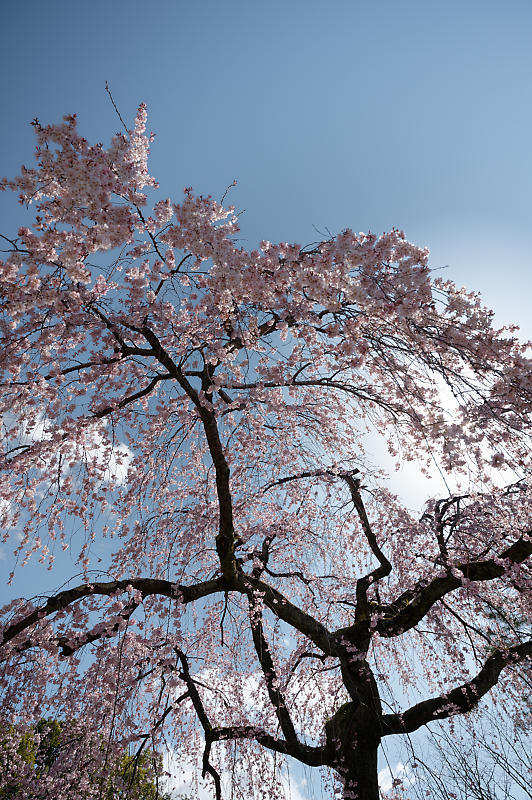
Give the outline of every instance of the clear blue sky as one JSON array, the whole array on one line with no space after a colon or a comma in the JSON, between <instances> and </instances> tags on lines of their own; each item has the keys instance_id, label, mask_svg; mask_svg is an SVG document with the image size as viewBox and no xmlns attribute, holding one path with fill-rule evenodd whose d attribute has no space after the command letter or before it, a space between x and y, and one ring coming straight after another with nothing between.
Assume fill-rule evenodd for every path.
<instances>
[{"instance_id":1,"label":"clear blue sky","mask_svg":"<svg viewBox=\"0 0 532 800\"><path fill-rule=\"evenodd\" d=\"M239 184L231 199L247 212L242 219L243 235L252 247L262 238L308 243L318 237L313 227L334 232L346 227L377 232L398 225L413 242L432 247L434 266L451 265L447 273L460 283L481 290L501 321L518 321L532 337L528 306L532 291L531 237L532 5L528 0L328 0L188 0L94 0L90 2L19 0L2 4L2 110L0 174L13 175L21 163L30 161L33 143L29 120L56 121L65 113L78 112L83 133L96 141L107 141L120 126L103 88L107 79L123 115L130 123L139 100L148 103L151 129L157 132L151 164L165 194L179 197L185 184L218 197L235 177ZM12 199L1 195L2 232L10 231Z\"/></svg>"}]
</instances>

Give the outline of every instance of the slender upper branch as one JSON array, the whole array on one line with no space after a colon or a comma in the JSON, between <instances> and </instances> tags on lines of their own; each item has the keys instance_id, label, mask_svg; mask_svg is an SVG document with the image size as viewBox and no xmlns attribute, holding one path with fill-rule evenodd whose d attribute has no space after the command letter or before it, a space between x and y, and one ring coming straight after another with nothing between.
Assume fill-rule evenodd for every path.
<instances>
[{"instance_id":1,"label":"slender upper branch","mask_svg":"<svg viewBox=\"0 0 532 800\"><path fill-rule=\"evenodd\" d=\"M352 473L340 473L340 476L347 484L349 488L353 502L359 516L362 526L365 535L372 552L379 562L380 566L371 572L367 577L375 581L390 574L392 567L390 563L382 551L370 524L360 492L360 480L354 477Z\"/></svg>"}]
</instances>

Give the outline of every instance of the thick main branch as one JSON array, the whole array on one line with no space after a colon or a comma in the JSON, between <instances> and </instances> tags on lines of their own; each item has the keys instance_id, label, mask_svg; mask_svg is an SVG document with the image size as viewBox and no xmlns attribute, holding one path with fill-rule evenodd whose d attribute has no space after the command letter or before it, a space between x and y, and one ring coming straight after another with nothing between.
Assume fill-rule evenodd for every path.
<instances>
[{"instance_id":1,"label":"thick main branch","mask_svg":"<svg viewBox=\"0 0 532 800\"><path fill-rule=\"evenodd\" d=\"M280 689L280 683L264 632L262 617L262 612L259 605L250 598L250 604L249 615L253 641L255 649L265 680L269 698L279 722L280 727L287 741L297 745L298 741L295 729L283 695Z\"/></svg>"},{"instance_id":2,"label":"thick main branch","mask_svg":"<svg viewBox=\"0 0 532 800\"><path fill-rule=\"evenodd\" d=\"M201 398L199 394L163 347L155 334L146 326L140 331L153 349L155 356L158 360L175 379L193 403L202 422L209 450L215 470L216 480L216 485L219 507L219 532L216 538L216 545L222 572L227 581L233 582L236 578L237 570L235 555L235 539L233 521L233 508L230 487L230 471L220 438L215 414Z\"/></svg>"}]
</instances>

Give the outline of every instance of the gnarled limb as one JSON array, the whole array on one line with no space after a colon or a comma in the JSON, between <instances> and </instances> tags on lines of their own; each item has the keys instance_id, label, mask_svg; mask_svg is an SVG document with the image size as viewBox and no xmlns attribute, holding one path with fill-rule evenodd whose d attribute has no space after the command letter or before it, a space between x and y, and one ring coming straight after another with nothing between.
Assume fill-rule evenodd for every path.
<instances>
[{"instance_id":1,"label":"gnarled limb","mask_svg":"<svg viewBox=\"0 0 532 800\"><path fill-rule=\"evenodd\" d=\"M382 736L397 733L410 733L431 721L447 718L456 714L466 713L474 709L485 694L495 686L502 671L507 665L518 662L532 655L532 640L502 650L498 648L488 657L481 670L474 678L458 687L439 697L426 700L419 703L402 713L382 715Z\"/></svg>"},{"instance_id":2,"label":"gnarled limb","mask_svg":"<svg viewBox=\"0 0 532 800\"><path fill-rule=\"evenodd\" d=\"M68 607L86 597L98 595L107 596L126 591L130 587L138 591L145 597L158 594L186 604L219 592L236 591L247 595L251 592L260 593L266 606L278 617L308 637L326 654L332 654L337 650L334 638L324 625L290 602L282 593L260 580L247 576L240 575L236 586L228 585L224 578L220 577L188 586L175 584L167 580L151 578L126 578L114 581L87 583L62 591L51 597L42 605L5 628L0 646L5 645L20 633L29 628L40 620Z\"/></svg>"},{"instance_id":3,"label":"gnarled limb","mask_svg":"<svg viewBox=\"0 0 532 800\"><path fill-rule=\"evenodd\" d=\"M126 579L104 582L86 583L70 589L64 590L49 598L46 603L30 612L21 619L7 626L4 630L0 646L5 645L23 631L29 628L40 620L68 607L86 597L98 595L105 596L110 596L118 592L124 592L130 587L140 592L143 598L152 595L160 595L165 596L185 604L223 590L224 586L223 580L219 578L203 582L190 586L181 586L166 580L150 578L126 578Z\"/></svg>"},{"instance_id":4,"label":"gnarled limb","mask_svg":"<svg viewBox=\"0 0 532 800\"><path fill-rule=\"evenodd\" d=\"M187 657L179 648L175 648L182 665L181 677L187 687L187 692L193 704L196 714L204 732L205 740L205 747L203 755L203 778L208 772L214 779L217 800L221 800L221 787L218 773L209 761L210 750L213 742L218 741L253 739L269 749L286 755L290 755L311 766L319 766L326 763L325 747L313 747L301 744L297 739L288 741L277 739L266 732L252 725L228 726L217 727L212 725L209 719L194 680L190 673Z\"/></svg>"},{"instance_id":5,"label":"gnarled limb","mask_svg":"<svg viewBox=\"0 0 532 800\"><path fill-rule=\"evenodd\" d=\"M507 569L500 561L506 561L510 564L521 564L532 554L532 538L521 536L518 540L500 554L498 558L460 563L455 568L455 572L462 573L463 578L451 573L441 575L426 583L419 583L411 589L404 592L392 603L378 607L380 617L377 623L377 631L383 637L392 637L412 629L426 614L434 604L451 592L462 586L463 581L487 581L503 576Z\"/></svg>"},{"instance_id":6,"label":"gnarled limb","mask_svg":"<svg viewBox=\"0 0 532 800\"><path fill-rule=\"evenodd\" d=\"M280 619L306 636L327 655L336 654L338 647L334 637L323 624L291 602L279 591L261 580L249 576L239 575L235 589L248 595L251 593L261 596L263 603Z\"/></svg>"}]
</instances>

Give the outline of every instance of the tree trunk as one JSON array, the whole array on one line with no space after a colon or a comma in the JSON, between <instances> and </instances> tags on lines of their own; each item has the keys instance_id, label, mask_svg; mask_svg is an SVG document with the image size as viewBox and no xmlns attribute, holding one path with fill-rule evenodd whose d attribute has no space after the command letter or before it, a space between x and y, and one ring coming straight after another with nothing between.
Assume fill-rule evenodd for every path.
<instances>
[{"instance_id":1,"label":"tree trunk","mask_svg":"<svg viewBox=\"0 0 532 800\"><path fill-rule=\"evenodd\" d=\"M381 727L382 708L377 685L369 665L365 660L352 666L346 657L341 663L343 680L352 700L342 705L325 725L325 733L331 760L343 783L343 799L348 800L379 800L377 755L382 733Z\"/></svg>"},{"instance_id":2,"label":"tree trunk","mask_svg":"<svg viewBox=\"0 0 532 800\"><path fill-rule=\"evenodd\" d=\"M380 731L380 723L366 707L362 709L353 702L349 702L340 707L332 719L326 723L325 729L331 764L339 775L343 783L343 797L347 800L379 800L377 756L381 738Z\"/></svg>"},{"instance_id":3,"label":"tree trunk","mask_svg":"<svg viewBox=\"0 0 532 800\"><path fill-rule=\"evenodd\" d=\"M367 746L362 744L354 748L348 753L344 755L343 764L338 770L342 776L343 784L343 799L348 800L379 800L377 756L378 746L370 742Z\"/></svg>"}]
</instances>

